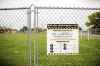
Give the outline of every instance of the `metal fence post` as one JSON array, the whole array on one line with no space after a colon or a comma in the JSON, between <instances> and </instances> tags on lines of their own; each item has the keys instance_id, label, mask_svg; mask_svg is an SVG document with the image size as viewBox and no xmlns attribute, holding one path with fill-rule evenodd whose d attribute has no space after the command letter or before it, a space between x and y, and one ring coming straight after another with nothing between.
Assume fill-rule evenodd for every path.
<instances>
[{"instance_id":1,"label":"metal fence post","mask_svg":"<svg viewBox=\"0 0 100 66\"><path fill-rule=\"evenodd\" d=\"M28 45L29 43L28 48L28 65L31 66L32 66L32 49L31 36L31 6L27 11L28 15L27 13L28 17L27 15L28 21L27 20L28 28Z\"/></svg>"},{"instance_id":2,"label":"metal fence post","mask_svg":"<svg viewBox=\"0 0 100 66\"><path fill-rule=\"evenodd\" d=\"M34 66L39 66L38 61L38 33L37 35L38 32L38 28L37 30L38 26L38 18L37 14L38 16L37 12L38 14L38 10L35 6L34 8L34 26L35 32L34 39L35 37L34 46Z\"/></svg>"}]
</instances>

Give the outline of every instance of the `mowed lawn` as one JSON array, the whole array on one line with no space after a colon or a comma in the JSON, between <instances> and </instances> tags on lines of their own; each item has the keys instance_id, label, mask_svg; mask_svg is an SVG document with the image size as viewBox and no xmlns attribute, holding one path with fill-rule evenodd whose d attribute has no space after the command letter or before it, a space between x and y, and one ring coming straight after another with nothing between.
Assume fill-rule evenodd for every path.
<instances>
[{"instance_id":1,"label":"mowed lawn","mask_svg":"<svg viewBox=\"0 0 100 66\"><path fill-rule=\"evenodd\" d=\"M35 37L33 36L37 36L38 42L37 40L38 46L38 60L39 66L99 66L100 64L99 65L100 61L100 39L98 38L99 39L94 39L90 38L90 40L87 40L87 37L82 36L84 37L80 38L80 54L78 55L48 55L47 57L46 50L47 50L46 45L47 47L46 38L47 40L46 35L46 33L40 32L42 33L38 33L37 35L32 34L31 36L32 40L32 66L34 63L34 39ZM28 35L24 33L13 33L15 34L9 33L8 34L6 33L4 34L0 34L0 66L3 66L5 63L5 66L28 66L28 45L29 45L27 41L28 41Z\"/></svg>"},{"instance_id":2,"label":"mowed lawn","mask_svg":"<svg viewBox=\"0 0 100 66\"><path fill-rule=\"evenodd\" d=\"M27 44L27 35L24 33L16 33L14 34L10 33L6 33L4 34L0 34L0 66L6 65L9 66L20 65L24 65L26 62L26 58L27 60L26 56Z\"/></svg>"}]
</instances>

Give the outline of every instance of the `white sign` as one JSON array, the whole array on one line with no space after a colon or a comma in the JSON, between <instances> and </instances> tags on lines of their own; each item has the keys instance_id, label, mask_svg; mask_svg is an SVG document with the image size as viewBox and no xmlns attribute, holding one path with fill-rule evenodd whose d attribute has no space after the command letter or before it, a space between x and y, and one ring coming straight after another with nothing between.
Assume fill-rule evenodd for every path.
<instances>
[{"instance_id":1,"label":"white sign","mask_svg":"<svg viewBox=\"0 0 100 66\"><path fill-rule=\"evenodd\" d=\"M75 54L79 53L79 32L78 25L76 24L48 24L47 27L47 54Z\"/></svg>"}]
</instances>

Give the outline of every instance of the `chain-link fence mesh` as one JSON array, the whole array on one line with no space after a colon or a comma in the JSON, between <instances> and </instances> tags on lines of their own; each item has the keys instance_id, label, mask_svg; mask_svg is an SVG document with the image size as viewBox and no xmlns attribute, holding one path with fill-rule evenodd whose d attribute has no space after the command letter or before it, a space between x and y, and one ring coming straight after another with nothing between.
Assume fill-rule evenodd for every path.
<instances>
[{"instance_id":1,"label":"chain-link fence mesh","mask_svg":"<svg viewBox=\"0 0 100 66\"><path fill-rule=\"evenodd\" d=\"M52 7L36 7L35 10L35 24L37 28L38 32L37 35L38 33L38 41L36 45L39 45L35 47L37 48L37 49L36 53L37 52L36 56L37 58L35 60L37 65L38 62L39 66L96 66L100 65L99 63L100 61L98 58L100 58L100 51L99 53L100 49L99 45L100 39L99 41L100 37L99 38L100 34L98 36L97 33L94 33L92 34L93 31L91 30L92 28L86 26L86 23L90 22L89 17L92 14L98 12L100 12L100 9L96 8L62 8L56 7L58 8ZM79 34L80 34L79 41L80 47L79 45L80 50L79 55L47 55L47 34L46 30L47 28L47 24L78 24L79 26L79 30L80 30ZM93 38L97 38L98 39L93 39ZM97 30L97 28L94 29ZM98 32L100 31L95 31ZM96 17L95 18L96 20ZM95 35L97 36L94 36Z\"/></svg>"},{"instance_id":2,"label":"chain-link fence mesh","mask_svg":"<svg viewBox=\"0 0 100 66\"><path fill-rule=\"evenodd\" d=\"M86 26L85 23L89 22L89 16L94 13L99 12L100 12L100 9L94 8L59 8L39 7L35 7L34 11L34 15L32 18L34 18L34 22L33 23L29 23L31 22L31 11L29 9L25 8L20 8L4 9L0 9L0 66L37 66L35 65L40 66L99 66L100 64L99 65L100 60L97 58L100 58L99 46L100 38L100 34L99 33L100 31L98 27L96 28L91 28ZM80 47L79 45L80 50L78 51L80 51L78 55L47 55L47 24L78 24L80 29L80 33L79 31L80 37L79 36L80 42L79 40ZM32 39L32 46L31 43L31 37ZM34 23L34 26L31 25ZM31 31L32 29L32 33L31 35ZM95 18L97 21L96 17Z\"/></svg>"},{"instance_id":3,"label":"chain-link fence mesh","mask_svg":"<svg viewBox=\"0 0 100 66\"><path fill-rule=\"evenodd\" d=\"M28 58L29 60L28 53L29 55L28 50L29 52L28 47L28 34L29 30L28 32L29 28L28 30L29 24L27 24L31 22L28 22L29 18L28 20L28 15L31 15L29 14L28 13L29 8L8 8L6 9L0 9L0 66L28 66L29 63L27 62L29 61Z\"/></svg>"}]
</instances>

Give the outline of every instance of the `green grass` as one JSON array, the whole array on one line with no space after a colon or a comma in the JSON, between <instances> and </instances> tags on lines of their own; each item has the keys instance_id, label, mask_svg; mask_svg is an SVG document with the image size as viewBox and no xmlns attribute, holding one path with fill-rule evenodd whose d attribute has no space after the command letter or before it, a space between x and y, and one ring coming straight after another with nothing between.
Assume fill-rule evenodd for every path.
<instances>
[{"instance_id":1,"label":"green grass","mask_svg":"<svg viewBox=\"0 0 100 66\"><path fill-rule=\"evenodd\" d=\"M39 62L39 66L99 66L100 64L99 65L100 61L99 59L100 57L100 39L94 39L90 38L90 40L86 40L88 39L86 37L82 37L80 40L80 54L78 55L48 55L47 57L46 50L47 49L46 46L47 46L46 43L46 33L38 33L37 36L38 34L37 40L38 38L38 49L39 47L38 52ZM5 66L13 66L15 65L18 66L16 65L20 66L18 65L25 66L29 66L27 65L28 59L28 49L27 38L27 34L23 33L17 33L13 34L0 34L0 64L1 64L0 66L3 64L8 64ZM31 39L32 37L32 66L34 63L34 36L36 35L32 34Z\"/></svg>"},{"instance_id":2,"label":"green grass","mask_svg":"<svg viewBox=\"0 0 100 66\"><path fill-rule=\"evenodd\" d=\"M23 34L0 34L0 64L7 64L11 66L12 65L17 64L21 64L26 63L26 58L27 60L26 56L27 42L26 43L27 38L27 35Z\"/></svg>"}]
</instances>

